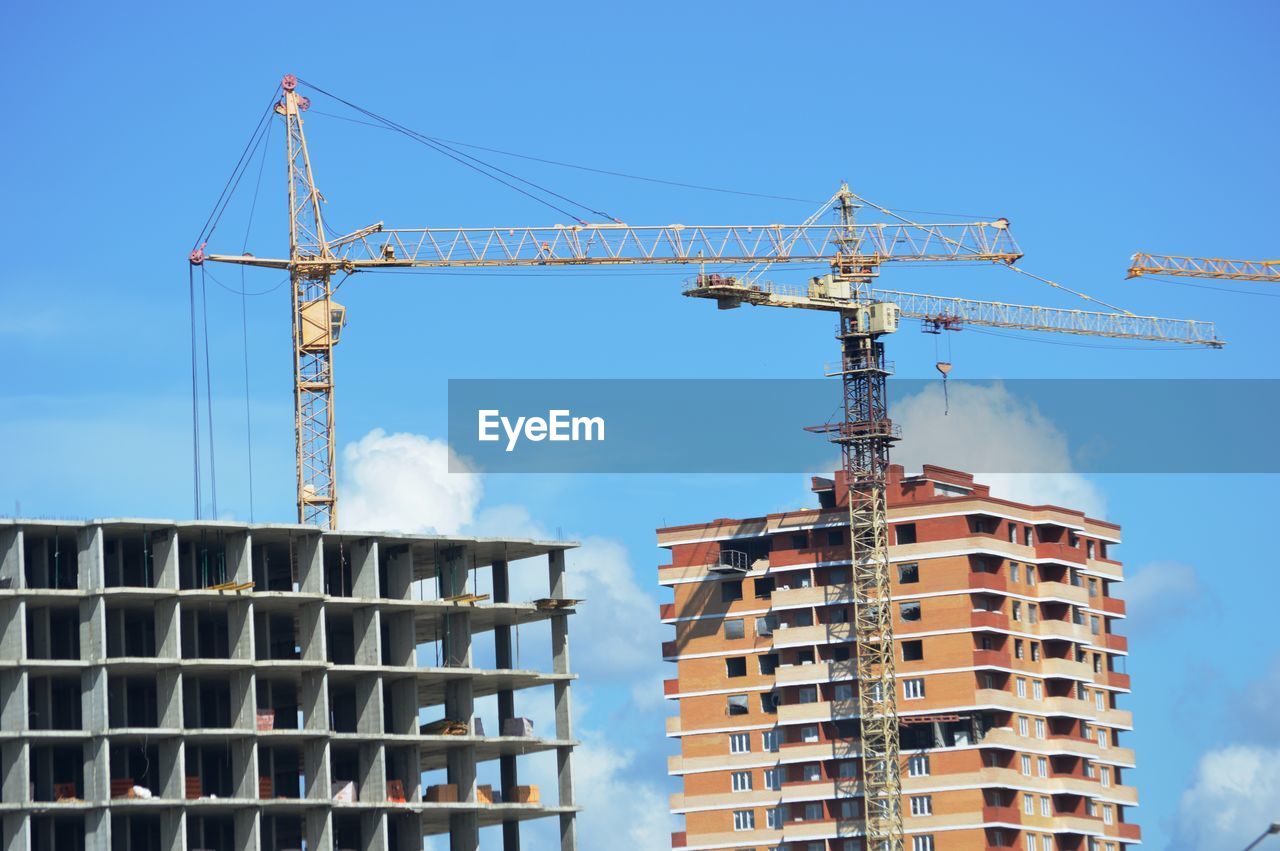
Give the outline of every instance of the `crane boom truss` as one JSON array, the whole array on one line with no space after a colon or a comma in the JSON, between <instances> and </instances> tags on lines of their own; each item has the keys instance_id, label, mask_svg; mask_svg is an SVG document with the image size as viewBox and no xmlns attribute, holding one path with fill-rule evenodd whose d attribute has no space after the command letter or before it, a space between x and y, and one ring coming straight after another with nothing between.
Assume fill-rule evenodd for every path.
<instances>
[{"instance_id":1,"label":"crane boom truss","mask_svg":"<svg viewBox=\"0 0 1280 851\"><path fill-rule=\"evenodd\" d=\"M1155 274L1171 276L1271 282L1280 282L1280 261L1266 261L1192 257L1138 253L1133 256L1127 277L1133 278L1146 274Z\"/></svg>"},{"instance_id":2,"label":"crane boom truss","mask_svg":"<svg viewBox=\"0 0 1280 851\"><path fill-rule=\"evenodd\" d=\"M293 263L347 270L405 267L492 267L573 265L798 262L832 262L843 249L848 262L865 265L894 261L923 262L968 261L1013 262L1023 256L1004 222L921 224L871 223L854 226L855 239L850 243L837 225L669 225L659 226L593 225L435 229L384 229L378 224L334 241L334 258L304 257L296 261L239 255L209 255L208 260L285 269Z\"/></svg>"}]
</instances>

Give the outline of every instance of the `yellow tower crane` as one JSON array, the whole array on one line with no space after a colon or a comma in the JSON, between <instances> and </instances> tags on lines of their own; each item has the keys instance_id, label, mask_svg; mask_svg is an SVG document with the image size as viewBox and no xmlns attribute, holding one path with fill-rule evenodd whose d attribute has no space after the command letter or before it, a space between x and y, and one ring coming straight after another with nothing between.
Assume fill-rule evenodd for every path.
<instances>
[{"instance_id":1,"label":"yellow tower crane","mask_svg":"<svg viewBox=\"0 0 1280 851\"><path fill-rule=\"evenodd\" d=\"M1249 281L1280 282L1280 261L1270 260L1243 260L1148 254L1139 252L1133 255L1127 277L1132 278L1150 274L1180 277L1191 277Z\"/></svg>"},{"instance_id":2,"label":"yellow tower crane","mask_svg":"<svg viewBox=\"0 0 1280 851\"><path fill-rule=\"evenodd\" d=\"M297 78L288 75L276 111L286 123L290 239L289 256L276 259L246 254L191 253L191 263L216 262L288 270L292 284L298 521L334 528L337 518L333 408L333 353L346 313L332 298L332 276L376 269L457 267L464 268L682 264L703 266L827 262L832 271L795 290L703 271L684 292L689 296L714 299L721 309L750 305L823 310L837 314L842 359L828 374L842 378L843 418L837 423L814 427L840 446L849 507L855 652L858 678L866 844L869 851L901 851L903 842L898 724L888 555L886 485L890 447L900 434L888 415L884 337L897 330L900 315L952 328L966 324L1124 339L1221 347L1211 323L1110 312L1068 310L871 289L881 265L888 262L988 262L1011 265L1022 256L1004 221L937 224L854 222L858 198L843 184L818 213L802 224L633 226L620 223L529 227L389 229L378 223L342 236L327 235L302 122L309 101L297 92ZM820 212L833 211L835 222L817 224Z\"/></svg>"}]
</instances>

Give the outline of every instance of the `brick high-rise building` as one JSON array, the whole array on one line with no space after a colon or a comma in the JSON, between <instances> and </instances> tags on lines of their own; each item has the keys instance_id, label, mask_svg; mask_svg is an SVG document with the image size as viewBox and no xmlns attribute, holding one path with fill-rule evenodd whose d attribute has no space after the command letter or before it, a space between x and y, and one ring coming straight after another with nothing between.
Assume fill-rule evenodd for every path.
<instances>
[{"instance_id":1,"label":"brick high-rise building","mask_svg":"<svg viewBox=\"0 0 1280 851\"><path fill-rule=\"evenodd\" d=\"M1119 543L1119 527L1064 508L1021 504L998 498L967 474L926 465L921 475L905 478L899 466L890 471L889 514L906 847L910 851L962 851L1009 848L1018 851L1120 851L1141 837L1129 814L1138 794L1123 781L1135 758L1120 740L1131 727L1131 714L1116 705L1130 685L1122 665L1127 641L1112 630L1126 609L1113 593L1123 573L1110 548ZM660 568L660 582L675 593L661 614L676 634L662 649L679 674L666 682L666 696L679 702L679 715L669 719L668 734L681 742L669 770L684 783L671 808L685 817L685 831L673 835L673 847L692 849L780 849L806 851L861 849L862 806L849 587L848 519L841 482L813 480L821 507L740 520L725 519L658 530L659 545L671 549L671 563Z\"/></svg>"}]
</instances>

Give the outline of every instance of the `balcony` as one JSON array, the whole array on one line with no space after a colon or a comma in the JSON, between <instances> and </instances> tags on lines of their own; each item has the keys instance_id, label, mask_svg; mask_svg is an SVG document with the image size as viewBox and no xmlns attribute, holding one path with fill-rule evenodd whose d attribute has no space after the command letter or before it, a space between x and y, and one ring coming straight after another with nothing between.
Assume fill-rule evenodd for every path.
<instances>
[{"instance_id":1,"label":"balcony","mask_svg":"<svg viewBox=\"0 0 1280 851\"><path fill-rule=\"evenodd\" d=\"M834 681L852 681L855 677L855 664L853 660L836 662L823 662L795 665L782 665L775 669L775 682L778 686L800 684L824 683Z\"/></svg>"},{"instance_id":2,"label":"balcony","mask_svg":"<svg viewBox=\"0 0 1280 851\"><path fill-rule=\"evenodd\" d=\"M1093 679L1092 667L1088 663L1062 658L1042 658L1040 665L1040 672L1047 677L1060 677L1089 682Z\"/></svg>"},{"instance_id":3,"label":"balcony","mask_svg":"<svg viewBox=\"0 0 1280 851\"><path fill-rule=\"evenodd\" d=\"M1002 574L979 572L970 572L969 577L969 588L975 590L988 590L1002 592L1007 592L1009 586L1006 579Z\"/></svg>"},{"instance_id":4,"label":"balcony","mask_svg":"<svg viewBox=\"0 0 1280 851\"><path fill-rule=\"evenodd\" d=\"M679 694L679 681L677 677L663 680L663 687L664 697L671 697Z\"/></svg>"},{"instance_id":5,"label":"balcony","mask_svg":"<svg viewBox=\"0 0 1280 851\"><path fill-rule=\"evenodd\" d=\"M1109 764L1115 764L1124 767L1134 767L1134 750L1127 748L1113 747L1103 750L1094 741L1064 736L1051 736L1047 739L1037 741L1037 749L1052 754L1063 754L1085 757ZM1011 728L998 728L987 731L980 745L1006 748L1013 750L1025 749L1029 740L1018 735Z\"/></svg>"},{"instance_id":6,"label":"balcony","mask_svg":"<svg viewBox=\"0 0 1280 851\"><path fill-rule=\"evenodd\" d=\"M669 641L664 641L662 644L662 653L663 659L667 661L674 660L677 658L678 654L677 642L673 640Z\"/></svg>"},{"instance_id":7,"label":"balcony","mask_svg":"<svg viewBox=\"0 0 1280 851\"><path fill-rule=\"evenodd\" d=\"M1056 638L1086 644L1091 644L1095 643L1094 639L1088 626L1055 619L1043 619L1033 629L1045 638Z\"/></svg>"},{"instance_id":8,"label":"balcony","mask_svg":"<svg viewBox=\"0 0 1280 851\"><path fill-rule=\"evenodd\" d=\"M1062 543L1036 543L1035 547L1036 557L1043 560L1051 560L1078 566L1085 566L1085 555L1083 549L1079 547L1070 547Z\"/></svg>"},{"instance_id":9,"label":"balcony","mask_svg":"<svg viewBox=\"0 0 1280 851\"><path fill-rule=\"evenodd\" d=\"M680 716L667 716L665 723L665 729L668 736L678 735L683 732Z\"/></svg>"},{"instance_id":10,"label":"balcony","mask_svg":"<svg viewBox=\"0 0 1280 851\"><path fill-rule=\"evenodd\" d=\"M781 625L772 633L772 644L775 648L782 647L808 646L847 642L852 639L852 625L847 623L841 624L817 624L809 626L796 626L786 627Z\"/></svg>"},{"instance_id":11,"label":"balcony","mask_svg":"<svg viewBox=\"0 0 1280 851\"><path fill-rule=\"evenodd\" d=\"M664 603L660 605L660 619L663 621L673 620L676 616L675 603Z\"/></svg>"},{"instance_id":12,"label":"balcony","mask_svg":"<svg viewBox=\"0 0 1280 851\"><path fill-rule=\"evenodd\" d=\"M1040 582L1038 588L1040 597L1064 601L1083 606L1087 606L1090 599L1086 588L1055 581Z\"/></svg>"},{"instance_id":13,"label":"balcony","mask_svg":"<svg viewBox=\"0 0 1280 851\"><path fill-rule=\"evenodd\" d=\"M1113 597L1100 597L1093 600L1095 604L1092 608L1098 608L1110 615L1117 616L1126 616L1126 605L1124 600Z\"/></svg>"},{"instance_id":14,"label":"balcony","mask_svg":"<svg viewBox=\"0 0 1280 851\"><path fill-rule=\"evenodd\" d=\"M1132 823L1122 822L1115 825L1116 831L1116 835L1122 839L1133 842L1140 841L1141 837L1141 830L1139 825Z\"/></svg>"},{"instance_id":15,"label":"balcony","mask_svg":"<svg viewBox=\"0 0 1280 851\"><path fill-rule=\"evenodd\" d=\"M982 807L982 818L983 822L990 823L1007 824L1016 825L1020 824L1020 816L1019 811L1016 807L988 806Z\"/></svg>"},{"instance_id":16,"label":"balcony","mask_svg":"<svg viewBox=\"0 0 1280 851\"><path fill-rule=\"evenodd\" d=\"M671 848L682 848L687 847L687 833L683 831L679 832L671 832Z\"/></svg>"},{"instance_id":17,"label":"balcony","mask_svg":"<svg viewBox=\"0 0 1280 851\"><path fill-rule=\"evenodd\" d=\"M1115 652L1128 652L1128 642L1125 636L1108 633L1104 633L1097 637L1103 645L1109 650Z\"/></svg>"},{"instance_id":18,"label":"balcony","mask_svg":"<svg viewBox=\"0 0 1280 851\"><path fill-rule=\"evenodd\" d=\"M1131 679L1129 674L1117 672L1108 672L1103 675L1107 683L1112 686L1126 691L1131 690Z\"/></svg>"},{"instance_id":19,"label":"balcony","mask_svg":"<svg viewBox=\"0 0 1280 851\"><path fill-rule=\"evenodd\" d=\"M777 716L779 724L823 723L835 720L853 718L857 713L857 700L845 701L820 701L812 703L786 704L779 706Z\"/></svg>"},{"instance_id":20,"label":"balcony","mask_svg":"<svg viewBox=\"0 0 1280 851\"><path fill-rule=\"evenodd\" d=\"M971 613L971 623L973 627L981 628L983 627L1004 630L1009 630L1009 620L1007 615L1002 612L994 611L986 611L976 610Z\"/></svg>"},{"instance_id":21,"label":"balcony","mask_svg":"<svg viewBox=\"0 0 1280 851\"><path fill-rule=\"evenodd\" d=\"M973 655L974 659L974 665L977 667L992 667L1011 668L1013 659L1008 651L990 650L979 650L974 651Z\"/></svg>"},{"instance_id":22,"label":"balcony","mask_svg":"<svg viewBox=\"0 0 1280 851\"><path fill-rule=\"evenodd\" d=\"M773 609L802 608L829 605L852 603L853 598L851 586L846 585L820 585L816 586L791 588L775 588L770 601Z\"/></svg>"}]
</instances>

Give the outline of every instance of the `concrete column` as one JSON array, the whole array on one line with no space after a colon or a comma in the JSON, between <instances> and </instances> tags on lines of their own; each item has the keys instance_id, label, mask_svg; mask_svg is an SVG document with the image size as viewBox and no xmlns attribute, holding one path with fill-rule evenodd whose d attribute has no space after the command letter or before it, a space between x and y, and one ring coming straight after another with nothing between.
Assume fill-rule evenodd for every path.
<instances>
[{"instance_id":1,"label":"concrete column","mask_svg":"<svg viewBox=\"0 0 1280 851\"><path fill-rule=\"evenodd\" d=\"M186 826L185 811L179 807L161 811L160 837L161 841L161 848L165 851L186 851L187 847L185 838L186 832Z\"/></svg>"},{"instance_id":2,"label":"concrete column","mask_svg":"<svg viewBox=\"0 0 1280 851\"><path fill-rule=\"evenodd\" d=\"M247 531L230 533L225 538L226 559L227 582L244 583L253 582L251 561L252 543L251 533Z\"/></svg>"},{"instance_id":3,"label":"concrete column","mask_svg":"<svg viewBox=\"0 0 1280 851\"><path fill-rule=\"evenodd\" d=\"M551 627L553 662L553 672L557 674L570 674L568 634L568 614L557 613L551 616ZM572 725L569 681L554 682L556 738L565 742L572 738ZM557 757L559 806L574 806L574 796L571 765L571 746L557 746ZM566 597L565 578L565 554L562 549L548 554L550 598L561 599ZM577 845L575 813L561 813L560 820L562 851L576 851Z\"/></svg>"},{"instance_id":4,"label":"concrete column","mask_svg":"<svg viewBox=\"0 0 1280 851\"><path fill-rule=\"evenodd\" d=\"M235 818L235 843L236 851L260 851L260 812L258 808L243 808L236 811ZM256 777L255 779L254 797L256 797Z\"/></svg>"},{"instance_id":5,"label":"concrete column","mask_svg":"<svg viewBox=\"0 0 1280 851\"><path fill-rule=\"evenodd\" d=\"M362 830L363 844L362 851L388 851L387 820L387 813L367 813L362 816Z\"/></svg>"},{"instance_id":6,"label":"concrete column","mask_svg":"<svg viewBox=\"0 0 1280 851\"><path fill-rule=\"evenodd\" d=\"M6 804L22 803L29 801L30 763L29 743L20 741L7 741L0 748L4 765L4 772L0 779L0 796Z\"/></svg>"},{"instance_id":7,"label":"concrete column","mask_svg":"<svg viewBox=\"0 0 1280 851\"><path fill-rule=\"evenodd\" d=\"M383 733L384 710L382 682L377 675L359 677L355 685L356 697L356 728L359 733L367 735L379 735Z\"/></svg>"},{"instance_id":8,"label":"concrete column","mask_svg":"<svg viewBox=\"0 0 1280 851\"><path fill-rule=\"evenodd\" d=\"M85 851L112 851L110 812L105 808L88 810L85 815Z\"/></svg>"},{"instance_id":9,"label":"concrete column","mask_svg":"<svg viewBox=\"0 0 1280 851\"><path fill-rule=\"evenodd\" d=\"M158 529L152 532L153 569L155 574L155 587L173 591L179 587L177 529L172 527L167 529Z\"/></svg>"},{"instance_id":10,"label":"concrete column","mask_svg":"<svg viewBox=\"0 0 1280 851\"><path fill-rule=\"evenodd\" d=\"M78 537L78 589L84 591L97 591L103 589L105 582L104 567L103 529L97 525L82 528Z\"/></svg>"},{"instance_id":11,"label":"concrete column","mask_svg":"<svg viewBox=\"0 0 1280 851\"><path fill-rule=\"evenodd\" d=\"M5 814L0 821L2 828L2 835L0 835L0 848L4 851L31 851L30 821L31 817L29 813L21 812Z\"/></svg>"},{"instance_id":12,"label":"concrete column","mask_svg":"<svg viewBox=\"0 0 1280 851\"><path fill-rule=\"evenodd\" d=\"M386 587L382 589L386 598L396 600L411 599L414 571L412 549L407 545L385 546L380 549L380 558L385 565Z\"/></svg>"},{"instance_id":13,"label":"concrete column","mask_svg":"<svg viewBox=\"0 0 1280 851\"><path fill-rule=\"evenodd\" d=\"M472 647L471 616L469 608L445 616L447 643L446 664L455 667L472 667ZM476 798L476 751L474 745L448 749L447 770L448 782L457 786L459 802L475 803ZM474 716L474 696L473 681L469 678L447 682L445 689L445 716L472 725ZM478 819L475 812L450 814L450 851L476 851L479 846ZM450 567L442 576L442 596L458 594L465 578L465 568L459 569L464 562L461 558L447 560Z\"/></svg>"},{"instance_id":14,"label":"concrete column","mask_svg":"<svg viewBox=\"0 0 1280 851\"><path fill-rule=\"evenodd\" d=\"M299 590L304 593L317 594L324 594L324 581L322 537L319 532L306 532L300 534L294 541L294 548L297 561Z\"/></svg>"},{"instance_id":15,"label":"concrete column","mask_svg":"<svg viewBox=\"0 0 1280 851\"><path fill-rule=\"evenodd\" d=\"M29 704L28 673L24 670L0 670L0 729L11 731L19 731L29 729Z\"/></svg>"},{"instance_id":16,"label":"concrete column","mask_svg":"<svg viewBox=\"0 0 1280 851\"><path fill-rule=\"evenodd\" d=\"M110 798L109 746L105 736L97 736L86 741L84 747L83 778L84 782L83 797L85 801L106 804Z\"/></svg>"},{"instance_id":17,"label":"concrete column","mask_svg":"<svg viewBox=\"0 0 1280 851\"><path fill-rule=\"evenodd\" d=\"M304 829L307 851L333 851L333 839L331 813L327 808L323 811L309 810L304 819Z\"/></svg>"},{"instance_id":18,"label":"concrete column","mask_svg":"<svg viewBox=\"0 0 1280 851\"><path fill-rule=\"evenodd\" d=\"M328 662L327 643L323 605L317 602L303 604L298 611L298 641L301 648L301 656L304 661L315 662Z\"/></svg>"},{"instance_id":19,"label":"concrete column","mask_svg":"<svg viewBox=\"0 0 1280 851\"><path fill-rule=\"evenodd\" d=\"M0 600L0 658L9 661L21 661L27 658L25 645L26 631L26 608L25 599L13 598Z\"/></svg>"},{"instance_id":20,"label":"concrete column","mask_svg":"<svg viewBox=\"0 0 1280 851\"><path fill-rule=\"evenodd\" d=\"M380 614L376 606L359 606L353 610L354 665L376 666L381 664L380 640L381 636L380 621Z\"/></svg>"},{"instance_id":21,"label":"concrete column","mask_svg":"<svg viewBox=\"0 0 1280 851\"><path fill-rule=\"evenodd\" d=\"M26 581L23 568L23 532L21 527L15 526L0 527L0 588L18 589L26 587Z\"/></svg>"},{"instance_id":22,"label":"concrete column","mask_svg":"<svg viewBox=\"0 0 1280 851\"><path fill-rule=\"evenodd\" d=\"M352 572L352 596L373 599L379 597L378 565L378 545L376 540L370 538L355 542L349 549Z\"/></svg>"},{"instance_id":23,"label":"concrete column","mask_svg":"<svg viewBox=\"0 0 1280 851\"><path fill-rule=\"evenodd\" d=\"M323 672L306 671L302 674L299 698L299 704L303 714L303 728L310 732L328 732L330 728L328 693L326 678Z\"/></svg>"},{"instance_id":24,"label":"concrete column","mask_svg":"<svg viewBox=\"0 0 1280 851\"><path fill-rule=\"evenodd\" d=\"M162 798L179 801L185 799L184 755L181 740L177 738L166 738L159 741L158 752L161 765L159 775L159 788L156 793ZM162 824L162 844L169 847L163 840L165 829Z\"/></svg>"},{"instance_id":25,"label":"concrete column","mask_svg":"<svg viewBox=\"0 0 1280 851\"><path fill-rule=\"evenodd\" d=\"M359 800L363 803L383 804L387 801L386 786L386 760L384 747L378 743L367 743L360 746L358 761L359 776L358 781Z\"/></svg>"},{"instance_id":26,"label":"concrete column","mask_svg":"<svg viewBox=\"0 0 1280 851\"><path fill-rule=\"evenodd\" d=\"M495 665L497 669L509 669L513 667L512 640L512 631L510 626L498 624L494 628L495 654ZM508 561L494 561L492 572L493 604L498 605L510 603L509 572ZM518 785L517 757L513 754L506 754L499 757L500 779L500 788L505 796ZM504 735L503 726L506 720L515 717L514 691L508 689L497 692L498 715L498 735ZM502 825L504 851L520 851L520 826L517 820L505 820Z\"/></svg>"}]
</instances>

